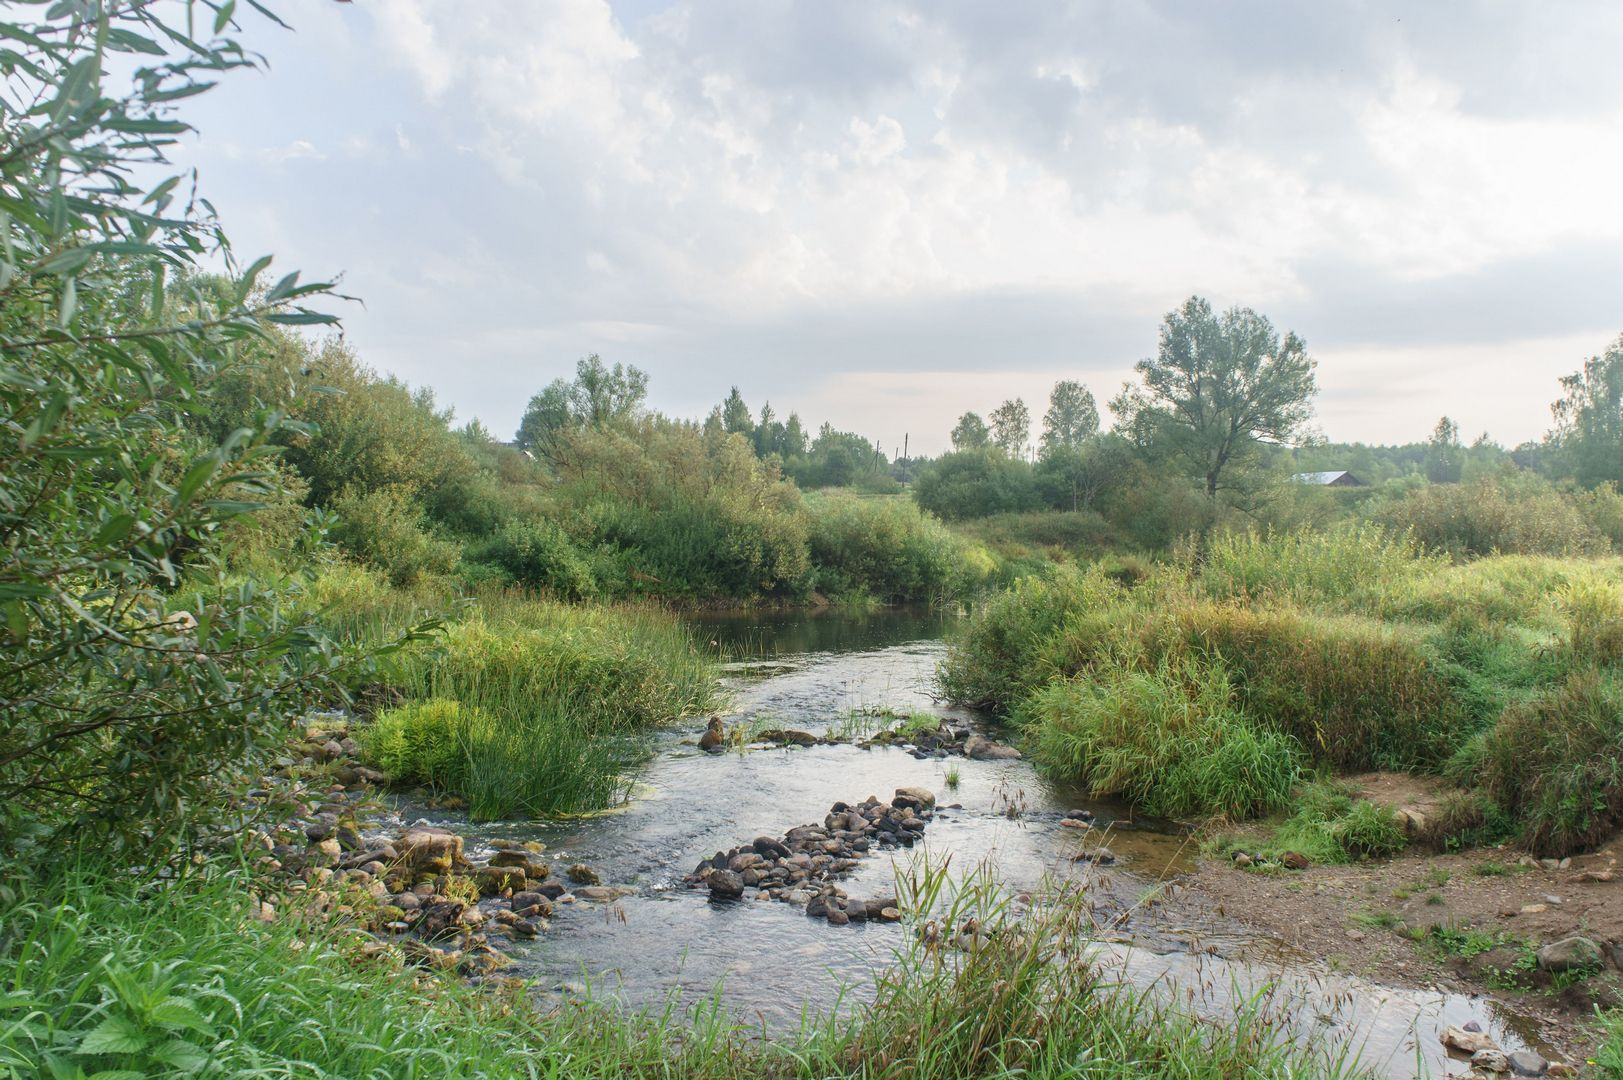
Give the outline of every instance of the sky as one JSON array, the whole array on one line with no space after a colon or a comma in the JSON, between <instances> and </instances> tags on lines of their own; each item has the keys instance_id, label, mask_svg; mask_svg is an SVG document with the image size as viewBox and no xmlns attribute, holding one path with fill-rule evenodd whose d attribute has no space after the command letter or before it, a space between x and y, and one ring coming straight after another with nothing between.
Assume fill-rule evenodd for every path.
<instances>
[{"instance_id":1,"label":"sky","mask_svg":"<svg viewBox=\"0 0 1623 1080\"><path fill-rule=\"evenodd\" d=\"M749 404L863 433L887 451L941 452L955 417L1020 395L1039 418L1055 380L1082 380L1104 404L1155 350L1160 319L1191 295L1255 309L1303 338L1318 365L1317 429L1330 440L1396 442L1424 440L1441 414L1510 446L1545 432L1558 380L1623 332L1623 219L1616 193L1623 166L1623 4L1604 2L1028 2L785 0L282 0L270 4L294 30L242 15L246 43L264 56L267 70L235 74L189 111L201 133L181 147L245 259L274 252L278 268L343 277L345 336L369 365L435 391L441 403L507 437L533 394L590 352L649 372L651 407L700 418L736 384Z\"/></svg>"}]
</instances>

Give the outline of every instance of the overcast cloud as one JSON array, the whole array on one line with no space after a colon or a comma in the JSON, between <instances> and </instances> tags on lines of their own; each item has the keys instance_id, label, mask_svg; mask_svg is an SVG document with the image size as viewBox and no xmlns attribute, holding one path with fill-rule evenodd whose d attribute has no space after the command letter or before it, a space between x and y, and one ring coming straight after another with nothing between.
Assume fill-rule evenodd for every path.
<instances>
[{"instance_id":1,"label":"overcast cloud","mask_svg":"<svg viewBox=\"0 0 1623 1080\"><path fill-rule=\"evenodd\" d=\"M250 24L272 70L230 79L194 113L204 135L186 149L244 254L276 251L279 264L344 276L367 306L347 312L348 335L363 357L507 435L530 395L590 351L649 370L655 407L697 417L737 383L748 402L861 431L891 449L909 432L916 451L939 452L956 414L1022 394L1037 414L1054 380L1079 377L1104 401L1154 345L1160 317L1192 293L1255 308L1303 336L1320 365L1319 425L1331 439L1422 439L1441 413L1510 444L1541 434L1558 379L1623 330L1623 222L1615 193L1623 168L1623 7L1614 3L931 3L758 0L699 4L589 0L284 0L294 34Z\"/></svg>"}]
</instances>

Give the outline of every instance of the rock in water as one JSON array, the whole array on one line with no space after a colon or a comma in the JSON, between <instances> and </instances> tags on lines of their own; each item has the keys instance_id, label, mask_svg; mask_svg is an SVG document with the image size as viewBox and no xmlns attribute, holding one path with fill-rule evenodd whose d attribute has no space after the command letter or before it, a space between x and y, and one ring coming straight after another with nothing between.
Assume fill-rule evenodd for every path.
<instances>
[{"instance_id":1,"label":"rock in water","mask_svg":"<svg viewBox=\"0 0 1623 1080\"><path fill-rule=\"evenodd\" d=\"M739 875L730 870L712 870L707 877L707 882L712 899L739 899L743 896L744 885Z\"/></svg>"},{"instance_id":2,"label":"rock in water","mask_svg":"<svg viewBox=\"0 0 1623 1080\"><path fill-rule=\"evenodd\" d=\"M936 796L929 789L914 786L896 788L893 805L899 807L910 807L918 810L931 809L936 805Z\"/></svg>"},{"instance_id":3,"label":"rock in water","mask_svg":"<svg viewBox=\"0 0 1623 1080\"><path fill-rule=\"evenodd\" d=\"M1440 1041L1447 1047L1472 1055L1484 1050L1498 1050L1498 1046L1490 1036L1482 1032L1471 1032L1459 1027L1448 1026L1440 1034Z\"/></svg>"},{"instance_id":4,"label":"rock in water","mask_svg":"<svg viewBox=\"0 0 1623 1080\"><path fill-rule=\"evenodd\" d=\"M701 750L711 753L719 752L725 740L725 731L722 719L718 716L710 718L706 732L699 739L699 746Z\"/></svg>"},{"instance_id":5,"label":"rock in water","mask_svg":"<svg viewBox=\"0 0 1623 1080\"><path fill-rule=\"evenodd\" d=\"M1484 1048L1473 1053L1470 1060L1474 1069L1487 1072L1502 1073L1510 1071L1511 1065L1508 1056L1498 1049Z\"/></svg>"},{"instance_id":6,"label":"rock in water","mask_svg":"<svg viewBox=\"0 0 1623 1080\"><path fill-rule=\"evenodd\" d=\"M1021 752L1016 749L996 743L977 734L971 736L965 741L963 750L966 757L976 760L1009 760L1022 758Z\"/></svg>"}]
</instances>

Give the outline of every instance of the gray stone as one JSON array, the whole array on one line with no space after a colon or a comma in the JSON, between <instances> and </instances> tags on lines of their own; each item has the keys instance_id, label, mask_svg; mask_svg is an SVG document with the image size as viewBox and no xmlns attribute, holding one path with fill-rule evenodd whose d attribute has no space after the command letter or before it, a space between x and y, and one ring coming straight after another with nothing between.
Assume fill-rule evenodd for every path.
<instances>
[{"instance_id":1,"label":"gray stone","mask_svg":"<svg viewBox=\"0 0 1623 1080\"><path fill-rule=\"evenodd\" d=\"M918 809L932 809L936 804L936 795L927 788L916 786L908 786L896 788L893 805L900 807L912 807Z\"/></svg>"},{"instance_id":2,"label":"gray stone","mask_svg":"<svg viewBox=\"0 0 1623 1080\"><path fill-rule=\"evenodd\" d=\"M1492 1048L1484 1048L1473 1053L1470 1060L1474 1069L1487 1072L1500 1073L1510 1071L1511 1065L1508 1057L1503 1051Z\"/></svg>"},{"instance_id":3,"label":"gray stone","mask_svg":"<svg viewBox=\"0 0 1623 1080\"><path fill-rule=\"evenodd\" d=\"M1022 758L1021 752L1016 749L996 743L977 734L969 737L964 744L964 755L975 760L1009 760Z\"/></svg>"},{"instance_id":4,"label":"gray stone","mask_svg":"<svg viewBox=\"0 0 1623 1080\"><path fill-rule=\"evenodd\" d=\"M1531 1050L1521 1050L1510 1053L1507 1057L1510 1069L1516 1076L1543 1076L1548 1070L1548 1062L1536 1052Z\"/></svg>"},{"instance_id":5,"label":"gray stone","mask_svg":"<svg viewBox=\"0 0 1623 1080\"><path fill-rule=\"evenodd\" d=\"M1552 973L1598 967L1602 964L1603 958L1600 946L1588 938L1575 935L1544 946L1537 951L1537 962L1541 969Z\"/></svg>"}]
</instances>

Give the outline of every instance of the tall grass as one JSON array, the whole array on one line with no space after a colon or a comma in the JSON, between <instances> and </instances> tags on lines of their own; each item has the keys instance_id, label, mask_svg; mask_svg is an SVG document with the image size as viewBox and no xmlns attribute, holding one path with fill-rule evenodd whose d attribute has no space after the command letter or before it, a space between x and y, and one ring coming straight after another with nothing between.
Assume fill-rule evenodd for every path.
<instances>
[{"instance_id":1,"label":"tall grass","mask_svg":"<svg viewBox=\"0 0 1623 1080\"><path fill-rule=\"evenodd\" d=\"M653 608L572 606L509 592L487 591L448 626L441 640L408 652L398 662L393 684L409 701L405 707L382 714L361 740L370 759L402 781L426 783L467 798L471 815L480 820L596 810L621 800L629 788L628 771L645 753L647 734L667 721L708 711L720 700L714 657L699 645L675 616Z\"/></svg>"},{"instance_id":2,"label":"tall grass","mask_svg":"<svg viewBox=\"0 0 1623 1080\"><path fill-rule=\"evenodd\" d=\"M1102 671L1097 679L1056 682L1036 693L1018 714L1033 735L1035 758L1046 771L1084 783L1094 795L1118 795L1154 814L1167 816L1210 815L1245 817L1282 807L1299 777L1300 747L1288 736L1258 728L1240 711L1229 677L1220 664L1163 662L1151 671L1116 665Z\"/></svg>"},{"instance_id":3,"label":"tall grass","mask_svg":"<svg viewBox=\"0 0 1623 1080\"><path fill-rule=\"evenodd\" d=\"M1513 707L1484 738L1482 769L1487 793L1500 805L1512 810L1521 822L1523 838L1540 855L1559 856L1585 849L1610 835L1623 821L1623 678L1591 671L1572 675L1564 685L1527 704Z\"/></svg>"},{"instance_id":4,"label":"tall grass","mask_svg":"<svg viewBox=\"0 0 1623 1080\"><path fill-rule=\"evenodd\" d=\"M885 602L928 602L969 596L983 584L994 564L989 554L979 551L906 498L880 499L843 495L826 495L806 499L807 530L818 589L837 596L852 593L866 594Z\"/></svg>"},{"instance_id":5,"label":"tall grass","mask_svg":"<svg viewBox=\"0 0 1623 1080\"><path fill-rule=\"evenodd\" d=\"M873 1003L856 1016L812 1014L802 1028L767 1039L714 1006L627 1013L585 1003L543 1016L522 996L468 988L446 973L403 970L388 954L363 959L355 939L325 921L306 923L288 915L269 925L248 918L248 883L236 873L201 873L159 887L96 867L68 867L9 896L7 918L0 926L0 1069L22 1077L109 1075L358 1078L691 1077L718 1080L806 1080L836 1076L888 1080L954 1080L961 1077L1248 1077L1351 1076L1358 1070L1345 1056L1296 1043L1283 1017L1253 1000L1222 1025L1201 1021L1164 997L1116 985L1087 961L1087 906L1078 894L1064 895L1019 919L983 874L948 892L940 869L902 884L922 930L950 931L911 938L882 977ZM970 918L981 931L970 948L942 947Z\"/></svg>"}]
</instances>

